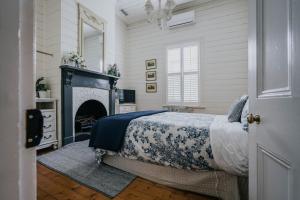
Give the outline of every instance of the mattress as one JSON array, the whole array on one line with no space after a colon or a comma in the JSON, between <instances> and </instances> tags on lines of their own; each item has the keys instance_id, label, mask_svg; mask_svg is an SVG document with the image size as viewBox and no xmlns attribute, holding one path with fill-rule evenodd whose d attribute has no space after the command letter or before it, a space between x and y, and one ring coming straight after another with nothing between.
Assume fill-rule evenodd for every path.
<instances>
[{"instance_id":1,"label":"mattress","mask_svg":"<svg viewBox=\"0 0 300 200\"><path fill-rule=\"evenodd\" d=\"M196 171L190 170L186 170L152 164L139 161L135 160L128 159L117 155L112 156L106 155L104 158L103 162L109 165L128 172L160 184L183 190L194 192L201 194L210 196L220 198L224 200L240 200L240 195L238 183L238 177L234 175L229 174L223 171L212 171L200 170Z\"/></svg>"}]
</instances>

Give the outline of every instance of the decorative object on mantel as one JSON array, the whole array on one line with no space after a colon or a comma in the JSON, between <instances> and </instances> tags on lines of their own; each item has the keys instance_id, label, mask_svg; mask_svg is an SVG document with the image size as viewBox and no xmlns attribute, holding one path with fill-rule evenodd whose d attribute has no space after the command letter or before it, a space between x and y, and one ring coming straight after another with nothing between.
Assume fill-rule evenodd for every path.
<instances>
[{"instance_id":1,"label":"decorative object on mantel","mask_svg":"<svg viewBox=\"0 0 300 200\"><path fill-rule=\"evenodd\" d=\"M167 21L169 21L172 17L173 16L172 12L173 10L176 6L176 4L174 0L163 0L163 2L166 2L164 8L162 8L162 0L155 0L153 1L158 1L158 8L159 9L155 10L152 0L146 0L145 3L145 10L147 15L148 21L148 22L153 23L157 23L161 30L164 30L166 26Z\"/></svg>"},{"instance_id":2,"label":"decorative object on mantel","mask_svg":"<svg viewBox=\"0 0 300 200\"><path fill-rule=\"evenodd\" d=\"M85 59L77 53L76 52L72 52L67 54L63 57L62 61L64 65L69 65L80 68L86 68L85 63Z\"/></svg>"},{"instance_id":3,"label":"decorative object on mantel","mask_svg":"<svg viewBox=\"0 0 300 200\"><path fill-rule=\"evenodd\" d=\"M117 66L117 64L112 64L114 65L109 65L108 69L107 70L107 74L110 75L114 76L119 77L121 76L120 72Z\"/></svg>"},{"instance_id":4,"label":"decorative object on mantel","mask_svg":"<svg viewBox=\"0 0 300 200\"><path fill-rule=\"evenodd\" d=\"M146 92L149 93L156 93L157 91L157 83L146 83Z\"/></svg>"},{"instance_id":5,"label":"decorative object on mantel","mask_svg":"<svg viewBox=\"0 0 300 200\"><path fill-rule=\"evenodd\" d=\"M146 69L147 70L157 69L157 64L156 59L150 59L152 60L147 60L145 61Z\"/></svg>"},{"instance_id":6,"label":"decorative object on mantel","mask_svg":"<svg viewBox=\"0 0 300 200\"><path fill-rule=\"evenodd\" d=\"M51 94L50 88L46 81L47 80L43 77L39 78L36 82L36 96L39 98L50 98Z\"/></svg>"},{"instance_id":7,"label":"decorative object on mantel","mask_svg":"<svg viewBox=\"0 0 300 200\"><path fill-rule=\"evenodd\" d=\"M109 65L108 69L107 70L107 74L112 76L119 77L120 79L121 75L120 72L117 66L117 64L112 64L114 65ZM118 79L115 79L113 86L116 91L117 89L116 85L118 80Z\"/></svg>"}]
</instances>

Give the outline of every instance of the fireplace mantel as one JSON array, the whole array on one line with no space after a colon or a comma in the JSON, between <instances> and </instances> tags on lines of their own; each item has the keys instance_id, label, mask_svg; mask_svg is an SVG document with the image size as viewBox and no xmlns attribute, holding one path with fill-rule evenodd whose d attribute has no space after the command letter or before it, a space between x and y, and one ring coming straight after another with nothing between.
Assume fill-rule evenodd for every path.
<instances>
[{"instance_id":1,"label":"fireplace mantel","mask_svg":"<svg viewBox=\"0 0 300 200\"><path fill-rule=\"evenodd\" d=\"M74 125L73 118L73 111L72 107L73 99L73 87L81 87L101 89L109 91L109 111L108 111L110 115L115 114L115 96L114 85L118 78L118 77L113 76L84 69L72 67L73 66L64 65L60 66L61 70L62 106L62 144L65 145L74 142L73 133L73 129Z\"/></svg>"},{"instance_id":2,"label":"fireplace mantel","mask_svg":"<svg viewBox=\"0 0 300 200\"><path fill-rule=\"evenodd\" d=\"M70 85L72 82L73 75L76 75L88 77L99 79L108 80L112 88L114 82L118 80L120 78L118 77L101 73L85 69L80 68L67 65L63 65L59 67L61 68L63 73L66 73L67 76L64 77L64 80L66 84Z\"/></svg>"}]
</instances>

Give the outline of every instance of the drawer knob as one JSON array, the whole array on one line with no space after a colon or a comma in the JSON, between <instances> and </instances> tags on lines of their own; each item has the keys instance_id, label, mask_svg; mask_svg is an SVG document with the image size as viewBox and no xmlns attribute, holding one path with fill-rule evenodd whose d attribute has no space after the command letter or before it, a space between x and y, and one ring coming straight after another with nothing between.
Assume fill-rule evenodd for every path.
<instances>
[{"instance_id":1,"label":"drawer knob","mask_svg":"<svg viewBox=\"0 0 300 200\"><path fill-rule=\"evenodd\" d=\"M51 127L52 125L51 124L47 126L43 126L43 128L47 129Z\"/></svg>"},{"instance_id":2,"label":"drawer knob","mask_svg":"<svg viewBox=\"0 0 300 200\"><path fill-rule=\"evenodd\" d=\"M42 117L47 119L52 117L52 115L45 116L45 115Z\"/></svg>"},{"instance_id":3,"label":"drawer knob","mask_svg":"<svg viewBox=\"0 0 300 200\"><path fill-rule=\"evenodd\" d=\"M45 138L46 140L51 138L52 136L53 135L48 135L48 137L46 136L44 136L44 140Z\"/></svg>"}]
</instances>

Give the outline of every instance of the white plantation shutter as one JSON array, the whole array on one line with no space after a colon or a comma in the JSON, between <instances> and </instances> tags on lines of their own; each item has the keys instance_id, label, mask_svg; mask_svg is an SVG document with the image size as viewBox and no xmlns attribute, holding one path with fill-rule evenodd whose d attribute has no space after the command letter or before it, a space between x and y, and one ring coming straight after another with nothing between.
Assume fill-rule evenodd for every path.
<instances>
[{"instance_id":1,"label":"white plantation shutter","mask_svg":"<svg viewBox=\"0 0 300 200\"><path fill-rule=\"evenodd\" d=\"M168 52L168 73L180 73L181 71L181 49L179 48L175 48L177 49L170 49Z\"/></svg>"},{"instance_id":2,"label":"white plantation shutter","mask_svg":"<svg viewBox=\"0 0 300 200\"><path fill-rule=\"evenodd\" d=\"M167 98L168 104L193 105L197 105L199 102L199 49L198 45L186 45L180 47L168 49L167 54L167 65L168 63L167 78Z\"/></svg>"},{"instance_id":3,"label":"white plantation shutter","mask_svg":"<svg viewBox=\"0 0 300 200\"><path fill-rule=\"evenodd\" d=\"M198 74L186 74L188 75L184 75L184 90L183 88L184 93L183 98L184 96L184 102L187 103L198 103L199 96L198 93Z\"/></svg>"},{"instance_id":4,"label":"white plantation shutter","mask_svg":"<svg viewBox=\"0 0 300 200\"><path fill-rule=\"evenodd\" d=\"M180 75L172 75L168 76L168 100L169 102L180 103L181 101L181 79Z\"/></svg>"},{"instance_id":5,"label":"white plantation shutter","mask_svg":"<svg viewBox=\"0 0 300 200\"><path fill-rule=\"evenodd\" d=\"M184 72L198 72L198 47L196 46L191 46L189 47L184 47L183 50L184 70Z\"/></svg>"},{"instance_id":6,"label":"white plantation shutter","mask_svg":"<svg viewBox=\"0 0 300 200\"><path fill-rule=\"evenodd\" d=\"M168 89L167 87L168 93L168 102L177 103L181 103L181 57L181 49L179 48L176 48L168 50Z\"/></svg>"}]
</instances>

